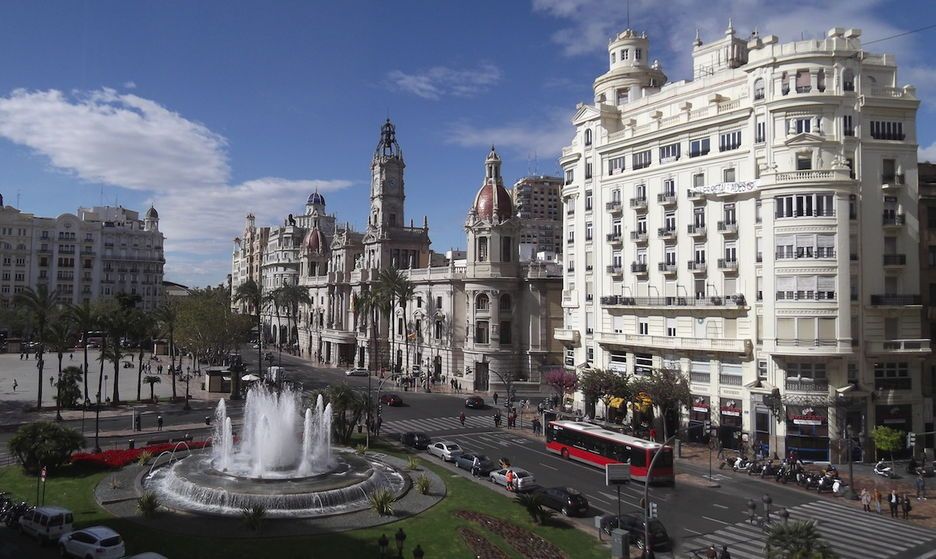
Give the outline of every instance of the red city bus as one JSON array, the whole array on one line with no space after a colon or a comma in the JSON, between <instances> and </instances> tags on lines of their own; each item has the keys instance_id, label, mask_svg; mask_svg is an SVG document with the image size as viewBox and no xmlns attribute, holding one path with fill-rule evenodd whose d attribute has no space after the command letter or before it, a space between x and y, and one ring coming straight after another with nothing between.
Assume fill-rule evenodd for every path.
<instances>
[{"instance_id":1,"label":"red city bus","mask_svg":"<svg viewBox=\"0 0 936 559\"><path fill-rule=\"evenodd\" d=\"M633 480L647 482L648 471L654 452L661 448L661 444L611 431L590 423L559 420L549 422L546 431L546 449L567 458L594 465L601 468L610 463L630 463L630 475ZM671 447L663 447L655 464L651 482L669 484L674 483L673 451Z\"/></svg>"}]
</instances>

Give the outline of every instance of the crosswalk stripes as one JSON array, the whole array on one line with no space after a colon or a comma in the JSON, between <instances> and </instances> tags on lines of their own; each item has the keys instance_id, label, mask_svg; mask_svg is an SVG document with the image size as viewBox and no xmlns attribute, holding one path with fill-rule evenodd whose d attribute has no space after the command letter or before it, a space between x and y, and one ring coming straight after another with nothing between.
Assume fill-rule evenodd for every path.
<instances>
[{"instance_id":1,"label":"crosswalk stripes","mask_svg":"<svg viewBox=\"0 0 936 559\"><path fill-rule=\"evenodd\" d=\"M875 514L825 501L815 501L810 503L789 508L790 519L815 521L823 540L842 558L862 559L872 557L883 559L928 542L931 546L936 544L936 532ZM691 557L693 551L705 550L708 546L714 545L719 549L726 544L733 558L748 559L762 558L767 533L757 526L742 521L711 533L685 540L682 545L682 557Z\"/></svg>"},{"instance_id":2,"label":"crosswalk stripes","mask_svg":"<svg viewBox=\"0 0 936 559\"><path fill-rule=\"evenodd\" d=\"M493 418L484 416L467 416L464 427L457 417L442 417L387 421L383 422L381 428L381 433L400 433L408 431L427 432L456 431L464 429L494 428Z\"/></svg>"}]
</instances>

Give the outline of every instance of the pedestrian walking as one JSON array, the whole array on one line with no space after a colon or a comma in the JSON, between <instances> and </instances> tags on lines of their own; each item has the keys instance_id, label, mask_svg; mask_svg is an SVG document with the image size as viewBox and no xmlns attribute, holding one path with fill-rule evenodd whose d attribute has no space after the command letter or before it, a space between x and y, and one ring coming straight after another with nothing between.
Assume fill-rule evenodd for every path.
<instances>
[{"instance_id":1,"label":"pedestrian walking","mask_svg":"<svg viewBox=\"0 0 936 559\"><path fill-rule=\"evenodd\" d=\"M925 481L921 472L917 478L915 482L916 492L917 492L916 497L918 501L922 501L926 500L925 491ZM15 390L15 384L14 387Z\"/></svg>"},{"instance_id":2,"label":"pedestrian walking","mask_svg":"<svg viewBox=\"0 0 936 559\"><path fill-rule=\"evenodd\" d=\"M898 518L898 513L901 501L901 500L895 489L892 489L891 493L889 494L888 501L890 509L890 513L892 518Z\"/></svg>"},{"instance_id":3,"label":"pedestrian walking","mask_svg":"<svg viewBox=\"0 0 936 559\"><path fill-rule=\"evenodd\" d=\"M910 500L909 494L904 494L901 505L902 514L902 518L906 520L909 519L909 514L912 509L911 498Z\"/></svg>"},{"instance_id":4,"label":"pedestrian walking","mask_svg":"<svg viewBox=\"0 0 936 559\"><path fill-rule=\"evenodd\" d=\"M473 460L471 471L472 475L476 477L480 474L480 461L476 454Z\"/></svg>"},{"instance_id":5,"label":"pedestrian walking","mask_svg":"<svg viewBox=\"0 0 936 559\"><path fill-rule=\"evenodd\" d=\"M18 383L17 379L14 379L13 382L12 386L13 388L13 392L16 392L17 386L18 388Z\"/></svg>"},{"instance_id":6,"label":"pedestrian walking","mask_svg":"<svg viewBox=\"0 0 936 559\"><path fill-rule=\"evenodd\" d=\"M507 491L513 491L514 479L515 475L512 469L508 469L505 476L506 480L506 487Z\"/></svg>"},{"instance_id":7,"label":"pedestrian walking","mask_svg":"<svg viewBox=\"0 0 936 559\"><path fill-rule=\"evenodd\" d=\"M880 515L882 512L882 494L876 487L873 491L873 495L872 499L875 507L876 513Z\"/></svg>"},{"instance_id":8,"label":"pedestrian walking","mask_svg":"<svg viewBox=\"0 0 936 559\"><path fill-rule=\"evenodd\" d=\"M492 397L494 402L495 406L497 405L499 396L497 392L494 392Z\"/></svg>"},{"instance_id":9,"label":"pedestrian walking","mask_svg":"<svg viewBox=\"0 0 936 559\"><path fill-rule=\"evenodd\" d=\"M721 553L719 556L719 559L731 559L730 553L729 552L727 547L728 546L723 544L722 548Z\"/></svg>"},{"instance_id":10,"label":"pedestrian walking","mask_svg":"<svg viewBox=\"0 0 936 559\"><path fill-rule=\"evenodd\" d=\"M72 351L69 355L69 359L70 361L73 360L74 356L74 354Z\"/></svg>"},{"instance_id":11,"label":"pedestrian walking","mask_svg":"<svg viewBox=\"0 0 936 559\"><path fill-rule=\"evenodd\" d=\"M134 430L137 431L141 431L141 416L140 414L136 414L134 418Z\"/></svg>"},{"instance_id":12,"label":"pedestrian walking","mask_svg":"<svg viewBox=\"0 0 936 559\"><path fill-rule=\"evenodd\" d=\"M162 431L163 425L163 418L160 414L157 417L157 431Z\"/></svg>"},{"instance_id":13,"label":"pedestrian walking","mask_svg":"<svg viewBox=\"0 0 936 559\"><path fill-rule=\"evenodd\" d=\"M706 551L706 556L705 554L706 559L717 559L717 551L714 545L712 543Z\"/></svg>"},{"instance_id":14,"label":"pedestrian walking","mask_svg":"<svg viewBox=\"0 0 936 559\"><path fill-rule=\"evenodd\" d=\"M871 507L872 497L870 493L867 488L863 488L860 494L860 501L862 504L864 512L871 512Z\"/></svg>"},{"instance_id":15,"label":"pedestrian walking","mask_svg":"<svg viewBox=\"0 0 936 559\"><path fill-rule=\"evenodd\" d=\"M460 412L459 417L460 424L464 427L466 418L464 411Z\"/></svg>"}]
</instances>

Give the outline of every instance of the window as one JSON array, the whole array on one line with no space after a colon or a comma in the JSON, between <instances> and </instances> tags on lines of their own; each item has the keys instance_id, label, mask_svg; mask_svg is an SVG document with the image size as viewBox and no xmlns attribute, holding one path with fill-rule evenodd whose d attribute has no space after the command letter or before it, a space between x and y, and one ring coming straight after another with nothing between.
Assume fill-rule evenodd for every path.
<instances>
[{"instance_id":1,"label":"window","mask_svg":"<svg viewBox=\"0 0 936 559\"><path fill-rule=\"evenodd\" d=\"M846 69L843 73L843 90L849 92L855 92L855 84L854 71L850 69Z\"/></svg>"},{"instance_id":2,"label":"window","mask_svg":"<svg viewBox=\"0 0 936 559\"><path fill-rule=\"evenodd\" d=\"M616 60L616 53L612 52L610 55L610 62L611 64L615 64Z\"/></svg>"},{"instance_id":3,"label":"window","mask_svg":"<svg viewBox=\"0 0 936 559\"><path fill-rule=\"evenodd\" d=\"M587 222L586 224L585 231L585 240L587 241L591 241L593 237L593 226L591 222Z\"/></svg>"},{"instance_id":4,"label":"window","mask_svg":"<svg viewBox=\"0 0 936 559\"><path fill-rule=\"evenodd\" d=\"M734 203L728 203L724 205L723 210L724 221L726 225L732 225L737 223L737 219L736 208Z\"/></svg>"},{"instance_id":5,"label":"window","mask_svg":"<svg viewBox=\"0 0 936 559\"><path fill-rule=\"evenodd\" d=\"M811 118L806 117L802 118L798 118L792 119L790 128L791 132L795 130L796 135L797 134L807 133L811 132Z\"/></svg>"},{"instance_id":6,"label":"window","mask_svg":"<svg viewBox=\"0 0 936 559\"><path fill-rule=\"evenodd\" d=\"M725 261L730 263L737 262L737 247L736 242L732 241L733 242L726 242L724 248L724 255Z\"/></svg>"},{"instance_id":7,"label":"window","mask_svg":"<svg viewBox=\"0 0 936 559\"><path fill-rule=\"evenodd\" d=\"M620 57L622 61L624 60L628 60L629 58L629 49L622 49L620 53Z\"/></svg>"},{"instance_id":8,"label":"window","mask_svg":"<svg viewBox=\"0 0 936 559\"><path fill-rule=\"evenodd\" d=\"M736 181L736 172L735 168L727 168L723 170L723 182L728 183L732 183Z\"/></svg>"},{"instance_id":9,"label":"window","mask_svg":"<svg viewBox=\"0 0 936 559\"><path fill-rule=\"evenodd\" d=\"M591 211L593 207L593 195L591 190L587 190L585 194L585 211Z\"/></svg>"},{"instance_id":10,"label":"window","mask_svg":"<svg viewBox=\"0 0 936 559\"><path fill-rule=\"evenodd\" d=\"M779 196L775 198L775 217L779 218L802 217L829 217L834 216L833 194L802 194L793 196Z\"/></svg>"},{"instance_id":11,"label":"window","mask_svg":"<svg viewBox=\"0 0 936 559\"><path fill-rule=\"evenodd\" d=\"M758 117L755 123L755 143L764 143L766 140L766 124L762 118Z\"/></svg>"},{"instance_id":12,"label":"window","mask_svg":"<svg viewBox=\"0 0 936 559\"><path fill-rule=\"evenodd\" d=\"M592 130L590 129L586 129L584 133L584 146L588 146L592 145Z\"/></svg>"},{"instance_id":13,"label":"window","mask_svg":"<svg viewBox=\"0 0 936 559\"><path fill-rule=\"evenodd\" d=\"M663 184L663 194L667 196L676 197L676 190L675 183L674 179L664 179Z\"/></svg>"},{"instance_id":14,"label":"window","mask_svg":"<svg viewBox=\"0 0 936 559\"><path fill-rule=\"evenodd\" d=\"M905 136L903 132L902 122L880 121L870 121L870 134L872 138L880 140L904 140Z\"/></svg>"},{"instance_id":15,"label":"window","mask_svg":"<svg viewBox=\"0 0 936 559\"><path fill-rule=\"evenodd\" d=\"M634 59L639 61L642 57L642 49L638 48L635 49Z\"/></svg>"},{"instance_id":16,"label":"window","mask_svg":"<svg viewBox=\"0 0 936 559\"><path fill-rule=\"evenodd\" d=\"M475 327L475 343L484 344L489 343L489 325L488 321L477 321Z\"/></svg>"},{"instance_id":17,"label":"window","mask_svg":"<svg viewBox=\"0 0 936 559\"><path fill-rule=\"evenodd\" d=\"M664 218L664 229L667 231L676 231L676 212L666 212Z\"/></svg>"},{"instance_id":18,"label":"window","mask_svg":"<svg viewBox=\"0 0 936 559\"><path fill-rule=\"evenodd\" d=\"M673 143L660 148L660 163L666 163L678 160L680 155L680 143Z\"/></svg>"},{"instance_id":19,"label":"window","mask_svg":"<svg viewBox=\"0 0 936 559\"><path fill-rule=\"evenodd\" d=\"M619 174L625 170L625 163L626 159L625 156L621 156L609 159L608 164L608 174L611 175Z\"/></svg>"},{"instance_id":20,"label":"window","mask_svg":"<svg viewBox=\"0 0 936 559\"><path fill-rule=\"evenodd\" d=\"M513 246L511 237L502 237L501 242L501 262L511 262L512 258Z\"/></svg>"},{"instance_id":21,"label":"window","mask_svg":"<svg viewBox=\"0 0 936 559\"><path fill-rule=\"evenodd\" d=\"M585 165L585 179L591 179L593 175L593 164L591 159L587 159Z\"/></svg>"},{"instance_id":22,"label":"window","mask_svg":"<svg viewBox=\"0 0 936 559\"><path fill-rule=\"evenodd\" d=\"M616 90L616 105L622 105L627 103L629 95L629 88L620 88Z\"/></svg>"},{"instance_id":23,"label":"window","mask_svg":"<svg viewBox=\"0 0 936 559\"><path fill-rule=\"evenodd\" d=\"M499 338L499 344L511 344L511 321L500 321Z\"/></svg>"},{"instance_id":24,"label":"window","mask_svg":"<svg viewBox=\"0 0 936 559\"><path fill-rule=\"evenodd\" d=\"M699 263L705 263L706 259L705 258L706 254L705 253L705 244L698 244L694 246L694 262Z\"/></svg>"},{"instance_id":25,"label":"window","mask_svg":"<svg viewBox=\"0 0 936 559\"><path fill-rule=\"evenodd\" d=\"M811 154L796 154L796 170L812 170L812 158Z\"/></svg>"},{"instance_id":26,"label":"window","mask_svg":"<svg viewBox=\"0 0 936 559\"><path fill-rule=\"evenodd\" d=\"M693 188L700 188L705 186L705 177L704 173L698 173L693 175Z\"/></svg>"},{"instance_id":27,"label":"window","mask_svg":"<svg viewBox=\"0 0 936 559\"><path fill-rule=\"evenodd\" d=\"M649 322L648 318L638 317L638 334L643 335L649 335Z\"/></svg>"},{"instance_id":28,"label":"window","mask_svg":"<svg viewBox=\"0 0 936 559\"><path fill-rule=\"evenodd\" d=\"M635 355L635 375L645 376L652 374L653 364L653 356L650 354L643 354L639 353Z\"/></svg>"},{"instance_id":29,"label":"window","mask_svg":"<svg viewBox=\"0 0 936 559\"><path fill-rule=\"evenodd\" d=\"M842 117L843 123L843 135L847 137L853 137L855 134L852 115L845 115Z\"/></svg>"},{"instance_id":30,"label":"window","mask_svg":"<svg viewBox=\"0 0 936 559\"><path fill-rule=\"evenodd\" d=\"M674 247L667 247L665 250L664 261L667 266L675 266L677 257L676 248Z\"/></svg>"},{"instance_id":31,"label":"window","mask_svg":"<svg viewBox=\"0 0 936 559\"><path fill-rule=\"evenodd\" d=\"M487 237L478 237L477 242L477 262L486 262L488 259L488 241Z\"/></svg>"},{"instance_id":32,"label":"window","mask_svg":"<svg viewBox=\"0 0 936 559\"><path fill-rule=\"evenodd\" d=\"M667 337L677 337L677 332L676 319L673 317L666 317L666 333Z\"/></svg>"},{"instance_id":33,"label":"window","mask_svg":"<svg viewBox=\"0 0 936 559\"><path fill-rule=\"evenodd\" d=\"M475 308L476 311L488 311L490 307L490 301L487 295L482 293L476 297Z\"/></svg>"},{"instance_id":34,"label":"window","mask_svg":"<svg viewBox=\"0 0 936 559\"><path fill-rule=\"evenodd\" d=\"M796 89L797 93L806 93L811 91L811 76L809 70L799 70L796 74Z\"/></svg>"},{"instance_id":35,"label":"window","mask_svg":"<svg viewBox=\"0 0 936 559\"><path fill-rule=\"evenodd\" d=\"M436 320L434 326L434 338L437 340L441 339L442 335L443 327L443 322L440 320Z\"/></svg>"},{"instance_id":36,"label":"window","mask_svg":"<svg viewBox=\"0 0 936 559\"><path fill-rule=\"evenodd\" d=\"M632 154L632 169L637 170L642 169L650 166L651 162L651 150L647 150L639 152Z\"/></svg>"},{"instance_id":37,"label":"window","mask_svg":"<svg viewBox=\"0 0 936 559\"><path fill-rule=\"evenodd\" d=\"M710 142L709 138L701 138L690 141L690 149L689 158L707 155L710 149Z\"/></svg>"},{"instance_id":38,"label":"window","mask_svg":"<svg viewBox=\"0 0 936 559\"><path fill-rule=\"evenodd\" d=\"M764 99L765 95L765 91L764 80L761 78L755 79L753 92L754 100L760 100Z\"/></svg>"},{"instance_id":39,"label":"window","mask_svg":"<svg viewBox=\"0 0 936 559\"><path fill-rule=\"evenodd\" d=\"M569 169L565 171L565 184L567 185L571 184L574 180L574 171L573 169Z\"/></svg>"},{"instance_id":40,"label":"window","mask_svg":"<svg viewBox=\"0 0 936 559\"><path fill-rule=\"evenodd\" d=\"M908 363L894 362L890 363L874 363L875 390L912 390L912 384Z\"/></svg>"},{"instance_id":41,"label":"window","mask_svg":"<svg viewBox=\"0 0 936 559\"><path fill-rule=\"evenodd\" d=\"M719 151L728 151L736 149L741 146L741 133L740 129L735 131L727 132L719 135Z\"/></svg>"},{"instance_id":42,"label":"window","mask_svg":"<svg viewBox=\"0 0 936 559\"><path fill-rule=\"evenodd\" d=\"M796 363L795 362L786 364L786 375L788 379L795 379L801 381L823 381L827 380L826 363L812 363L808 362Z\"/></svg>"},{"instance_id":43,"label":"window","mask_svg":"<svg viewBox=\"0 0 936 559\"><path fill-rule=\"evenodd\" d=\"M436 301L436 309L441 309L442 307L442 298L441 296L437 296Z\"/></svg>"},{"instance_id":44,"label":"window","mask_svg":"<svg viewBox=\"0 0 936 559\"><path fill-rule=\"evenodd\" d=\"M784 96L788 94L790 89L789 78L787 72L783 72L781 76L781 92Z\"/></svg>"},{"instance_id":45,"label":"window","mask_svg":"<svg viewBox=\"0 0 936 559\"><path fill-rule=\"evenodd\" d=\"M927 226L930 228L936 228L936 205L932 206L927 206Z\"/></svg>"},{"instance_id":46,"label":"window","mask_svg":"<svg viewBox=\"0 0 936 559\"><path fill-rule=\"evenodd\" d=\"M768 372L768 364L767 360L763 359L759 359L757 362L757 372L759 380L766 380Z\"/></svg>"}]
</instances>

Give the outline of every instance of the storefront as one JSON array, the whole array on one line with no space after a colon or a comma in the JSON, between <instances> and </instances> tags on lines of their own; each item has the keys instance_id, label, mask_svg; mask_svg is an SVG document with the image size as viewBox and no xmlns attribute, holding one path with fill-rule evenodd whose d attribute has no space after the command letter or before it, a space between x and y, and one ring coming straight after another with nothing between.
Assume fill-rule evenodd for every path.
<instances>
[{"instance_id":1,"label":"storefront","mask_svg":"<svg viewBox=\"0 0 936 559\"><path fill-rule=\"evenodd\" d=\"M737 400L733 399L722 399L720 409L719 434L719 440L722 447L726 449L739 450L741 443L742 417L741 403Z\"/></svg>"},{"instance_id":2,"label":"storefront","mask_svg":"<svg viewBox=\"0 0 936 559\"><path fill-rule=\"evenodd\" d=\"M805 406L787 405L786 440L786 451L789 456L790 452L795 451L799 459L814 461L829 461L829 453L828 408L823 406Z\"/></svg>"},{"instance_id":3,"label":"storefront","mask_svg":"<svg viewBox=\"0 0 936 559\"><path fill-rule=\"evenodd\" d=\"M905 434L912 431L912 405L877 405L875 412L875 425L889 427ZM894 458L909 458L911 451L903 446L892 454Z\"/></svg>"},{"instance_id":4,"label":"storefront","mask_svg":"<svg viewBox=\"0 0 936 559\"><path fill-rule=\"evenodd\" d=\"M705 424L710 421L710 402L708 396L697 396L693 395L689 414L688 433L688 441L700 443L706 441L708 434L705 429Z\"/></svg>"}]
</instances>

